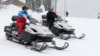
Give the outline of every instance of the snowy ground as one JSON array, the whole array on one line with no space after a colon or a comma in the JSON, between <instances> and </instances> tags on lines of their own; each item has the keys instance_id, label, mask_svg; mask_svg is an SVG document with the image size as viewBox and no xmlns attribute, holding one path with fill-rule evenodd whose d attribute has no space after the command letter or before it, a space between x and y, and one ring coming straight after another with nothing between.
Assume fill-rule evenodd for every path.
<instances>
[{"instance_id":1,"label":"snowy ground","mask_svg":"<svg viewBox=\"0 0 100 56\"><path fill-rule=\"evenodd\" d=\"M9 25L9 24L11 21L11 17L12 15L16 15L17 13L20 9L12 5L9 6L1 9L0 10L0 19L1 17L0 23L0 27L1 25L0 30L0 34L1 32L0 37L0 56L100 56L100 43L99 45L100 41L100 28L99 24L100 26L100 21L99 19L95 19L81 18L68 17L66 18L72 26L76 29L76 33L78 34L83 32L84 34L85 32L86 36L84 39L78 40L80 39L75 39L65 40L55 39L60 45L62 41L63 42L67 42L65 41L69 42L70 46L66 49L61 51L49 48L45 50L42 52L38 52L27 49L22 45L8 41L7 39L6 41L6 38L4 34L4 27L5 25Z\"/></svg>"}]
</instances>

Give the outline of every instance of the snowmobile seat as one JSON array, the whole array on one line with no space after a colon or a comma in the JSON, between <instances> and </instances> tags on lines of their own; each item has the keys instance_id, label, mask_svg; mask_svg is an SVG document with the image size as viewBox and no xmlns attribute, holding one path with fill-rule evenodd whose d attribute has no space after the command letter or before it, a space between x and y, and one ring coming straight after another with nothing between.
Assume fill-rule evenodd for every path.
<instances>
[{"instance_id":1,"label":"snowmobile seat","mask_svg":"<svg viewBox=\"0 0 100 56\"><path fill-rule=\"evenodd\" d=\"M24 30L20 35L21 39L25 39L24 40L31 43L32 41L45 42L51 42L52 41L52 37L46 37L44 38L40 36L38 36L35 34L30 34Z\"/></svg>"},{"instance_id":2,"label":"snowmobile seat","mask_svg":"<svg viewBox=\"0 0 100 56\"><path fill-rule=\"evenodd\" d=\"M18 29L16 22L17 24L17 17L19 16L15 15L13 17L12 15L12 20L13 22L11 26L13 31L17 31ZM24 24L27 25L29 25L29 23Z\"/></svg>"},{"instance_id":3,"label":"snowmobile seat","mask_svg":"<svg viewBox=\"0 0 100 56\"><path fill-rule=\"evenodd\" d=\"M12 33L18 35L18 28L16 23L17 19L18 16L14 15L14 17L13 15L11 19L13 22L11 24L11 29Z\"/></svg>"},{"instance_id":4,"label":"snowmobile seat","mask_svg":"<svg viewBox=\"0 0 100 56\"><path fill-rule=\"evenodd\" d=\"M47 19L47 16L46 15L42 15L42 19Z\"/></svg>"},{"instance_id":5,"label":"snowmobile seat","mask_svg":"<svg viewBox=\"0 0 100 56\"><path fill-rule=\"evenodd\" d=\"M17 19L18 16L14 15L13 17L12 15L12 20L13 22L11 26L12 27L12 31L17 31L18 28L16 23Z\"/></svg>"},{"instance_id":6,"label":"snowmobile seat","mask_svg":"<svg viewBox=\"0 0 100 56\"><path fill-rule=\"evenodd\" d=\"M42 17L43 25L48 26L47 23L47 16L46 15L42 15Z\"/></svg>"},{"instance_id":7,"label":"snowmobile seat","mask_svg":"<svg viewBox=\"0 0 100 56\"><path fill-rule=\"evenodd\" d=\"M12 17L12 21L17 21L17 17L19 17L15 15L13 16Z\"/></svg>"},{"instance_id":8,"label":"snowmobile seat","mask_svg":"<svg viewBox=\"0 0 100 56\"><path fill-rule=\"evenodd\" d=\"M11 33L10 32L11 28L10 30L11 27L10 26L5 26L5 27L4 31L7 32Z\"/></svg>"},{"instance_id":9,"label":"snowmobile seat","mask_svg":"<svg viewBox=\"0 0 100 56\"><path fill-rule=\"evenodd\" d=\"M18 29L17 25L15 24L17 23L12 23L12 25L11 26L13 31L17 31Z\"/></svg>"}]
</instances>

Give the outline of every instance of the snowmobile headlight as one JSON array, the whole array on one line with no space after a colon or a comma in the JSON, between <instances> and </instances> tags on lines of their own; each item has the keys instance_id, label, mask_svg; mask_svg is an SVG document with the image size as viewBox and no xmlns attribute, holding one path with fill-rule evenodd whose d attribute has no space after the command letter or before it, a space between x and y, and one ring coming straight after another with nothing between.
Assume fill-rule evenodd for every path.
<instances>
[{"instance_id":1,"label":"snowmobile headlight","mask_svg":"<svg viewBox=\"0 0 100 56\"><path fill-rule=\"evenodd\" d=\"M66 23L67 22L63 20L62 23Z\"/></svg>"},{"instance_id":2,"label":"snowmobile headlight","mask_svg":"<svg viewBox=\"0 0 100 56\"><path fill-rule=\"evenodd\" d=\"M43 37L47 35L45 34L41 34L37 36L42 36Z\"/></svg>"},{"instance_id":3,"label":"snowmobile headlight","mask_svg":"<svg viewBox=\"0 0 100 56\"><path fill-rule=\"evenodd\" d=\"M42 24L43 23L39 22L35 24L38 26L42 26Z\"/></svg>"},{"instance_id":4,"label":"snowmobile headlight","mask_svg":"<svg viewBox=\"0 0 100 56\"><path fill-rule=\"evenodd\" d=\"M69 21L64 20L60 21L63 23L67 23Z\"/></svg>"}]
</instances>

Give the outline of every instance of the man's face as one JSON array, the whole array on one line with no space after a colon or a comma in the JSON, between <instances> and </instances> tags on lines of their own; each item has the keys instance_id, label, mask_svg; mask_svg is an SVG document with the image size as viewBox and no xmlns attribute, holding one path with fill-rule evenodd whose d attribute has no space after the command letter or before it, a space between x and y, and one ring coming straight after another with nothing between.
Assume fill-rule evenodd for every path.
<instances>
[{"instance_id":1,"label":"man's face","mask_svg":"<svg viewBox=\"0 0 100 56\"><path fill-rule=\"evenodd\" d=\"M25 9L26 12L28 9Z\"/></svg>"}]
</instances>

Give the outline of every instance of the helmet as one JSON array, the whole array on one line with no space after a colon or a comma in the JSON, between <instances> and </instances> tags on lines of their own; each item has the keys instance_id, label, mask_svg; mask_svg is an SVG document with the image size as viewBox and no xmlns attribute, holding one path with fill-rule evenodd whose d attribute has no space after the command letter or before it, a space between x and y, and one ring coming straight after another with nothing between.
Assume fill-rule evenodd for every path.
<instances>
[{"instance_id":1,"label":"helmet","mask_svg":"<svg viewBox=\"0 0 100 56\"><path fill-rule=\"evenodd\" d=\"M53 11L52 7L51 9L50 7L49 11Z\"/></svg>"},{"instance_id":2,"label":"helmet","mask_svg":"<svg viewBox=\"0 0 100 56\"><path fill-rule=\"evenodd\" d=\"M24 7L23 5L22 10L29 9L29 7L25 6Z\"/></svg>"}]
</instances>

